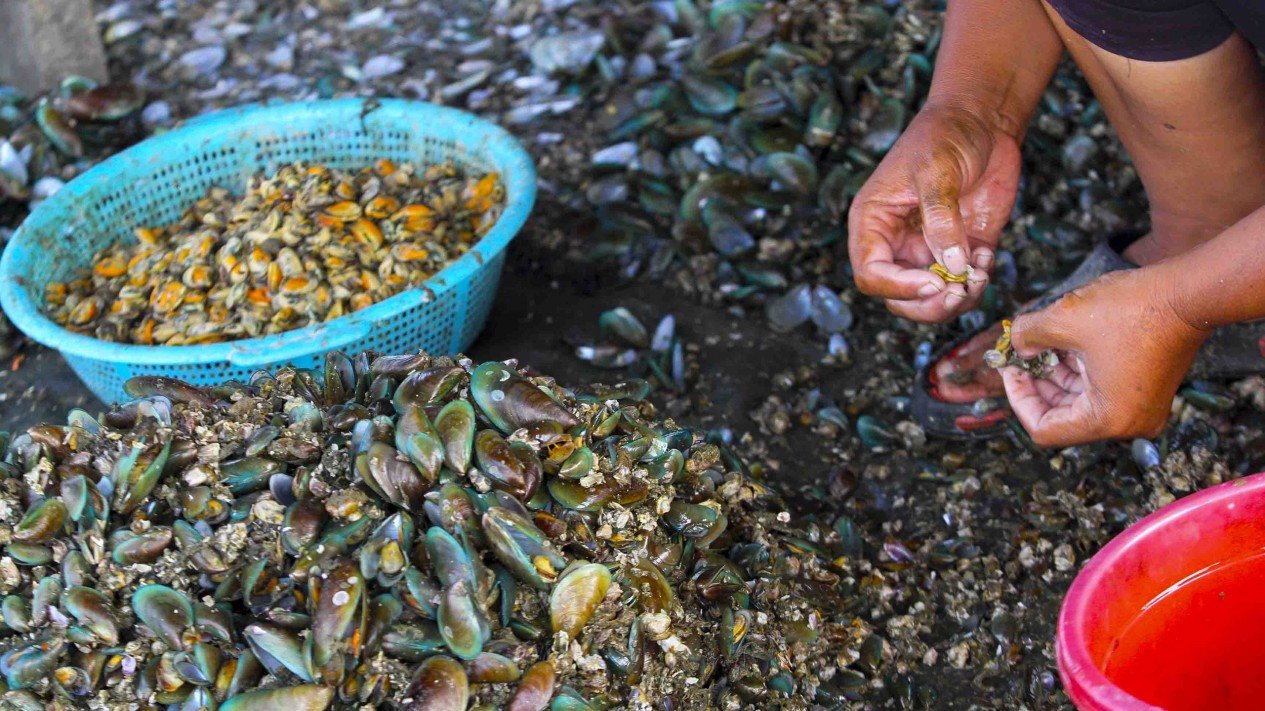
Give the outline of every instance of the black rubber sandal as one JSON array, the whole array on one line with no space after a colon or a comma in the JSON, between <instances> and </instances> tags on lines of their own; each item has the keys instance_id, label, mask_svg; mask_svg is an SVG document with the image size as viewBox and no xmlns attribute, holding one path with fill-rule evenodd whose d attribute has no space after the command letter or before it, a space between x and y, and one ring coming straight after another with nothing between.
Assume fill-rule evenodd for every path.
<instances>
[{"instance_id":1,"label":"black rubber sandal","mask_svg":"<svg viewBox=\"0 0 1265 711\"><path fill-rule=\"evenodd\" d=\"M972 402L948 402L937 397L938 386L935 365L951 357L986 328L966 334L939 349L917 373L910 401L911 414L928 435L952 439L988 439L1007 432L1011 412L1004 396ZM1265 320L1237 324L1217 329L1202 348L1187 376L1196 379L1223 379L1265 373ZM1122 256L1122 252L1142 234L1117 234L1099 243L1068 278L1021 309L1021 313L1044 308L1065 294L1109 272L1138 268Z\"/></svg>"}]
</instances>

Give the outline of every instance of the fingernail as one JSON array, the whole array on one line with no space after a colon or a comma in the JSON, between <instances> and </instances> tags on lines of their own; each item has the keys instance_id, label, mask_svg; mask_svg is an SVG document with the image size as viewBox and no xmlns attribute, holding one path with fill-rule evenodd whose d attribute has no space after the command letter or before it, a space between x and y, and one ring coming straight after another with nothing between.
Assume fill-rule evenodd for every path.
<instances>
[{"instance_id":1,"label":"fingernail","mask_svg":"<svg viewBox=\"0 0 1265 711\"><path fill-rule=\"evenodd\" d=\"M917 292L920 297L928 297L938 293L942 290L934 283L926 283Z\"/></svg>"},{"instance_id":2,"label":"fingernail","mask_svg":"<svg viewBox=\"0 0 1265 711\"><path fill-rule=\"evenodd\" d=\"M968 283L975 285L983 284L988 282L989 278L988 272L983 267L974 267L972 268L968 268Z\"/></svg>"},{"instance_id":3,"label":"fingernail","mask_svg":"<svg viewBox=\"0 0 1265 711\"><path fill-rule=\"evenodd\" d=\"M944 267L952 274L957 275L963 274L966 270L968 264L964 251L959 247L955 246L947 249L942 253L942 259Z\"/></svg>"},{"instance_id":4,"label":"fingernail","mask_svg":"<svg viewBox=\"0 0 1265 711\"><path fill-rule=\"evenodd\" d=\"M960 302L965 299L965 295L959 291L955 290L950 290L946 293L944 301L947 306L954 307Z\"/></svg>"},{"instance_id":5,"label":"fingernail","mask_svg":"<svg viewBox=\"0 0 1265 711\"><path fill-rule=\"evenodd\" d=\"M995 256L991 249L981 248L975 252L975 260L978 267L982 269L989 269L994 261Z\"/></svg>"}]
</instances>

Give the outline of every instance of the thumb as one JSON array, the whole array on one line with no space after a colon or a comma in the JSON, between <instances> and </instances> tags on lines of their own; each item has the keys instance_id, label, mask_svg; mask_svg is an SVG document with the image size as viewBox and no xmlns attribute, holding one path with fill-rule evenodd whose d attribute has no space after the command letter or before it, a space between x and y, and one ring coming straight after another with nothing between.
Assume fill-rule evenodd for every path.
<instances>
[{"instance_id":1,"label":"thumb","mask_svg":"<svg viewBox=\"0 0 1265 711\"><path fill-rule=\"evenodd\" d=\"M951 274L960 275L966 272L971 256L965 227L961 214L959 200L962 179L953 171L933 166L916 174L915 185L918 195L924 238L935 257Z\"/></svg>"},{"instance_id":2,"label":"thumb","mask_svg":"<svg viewBox=\"0 0 1265 711\"><path fill-rule=\"evenodd\" d=\"M1018 315L1013 322L1011 329L1011 344L1020 357L1027 358L1035 357L1045 350L1058 349L1068 349L1068 338L1056 303L1041 310Z\"/></svg>"}]
</instances>

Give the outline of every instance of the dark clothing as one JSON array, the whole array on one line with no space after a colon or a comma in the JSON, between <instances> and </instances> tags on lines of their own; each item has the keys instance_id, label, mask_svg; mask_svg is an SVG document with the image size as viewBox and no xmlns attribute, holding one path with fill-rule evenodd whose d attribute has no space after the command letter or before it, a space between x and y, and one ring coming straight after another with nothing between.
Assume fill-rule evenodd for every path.
<instances>
[{"instance_id":1,"label":"dark clothing","mask_svg":"<svg viewBox=\"0 0 1265 711\"><path fill-rule=\"evenodd\" d=\"M1237 30L1260 51L1265 51L1265 0L1047 0L1069 26L1088 41L1114 54L1142 61L1170 61L1197 56L1218 46Z\"/></svg>"}]
</instances>

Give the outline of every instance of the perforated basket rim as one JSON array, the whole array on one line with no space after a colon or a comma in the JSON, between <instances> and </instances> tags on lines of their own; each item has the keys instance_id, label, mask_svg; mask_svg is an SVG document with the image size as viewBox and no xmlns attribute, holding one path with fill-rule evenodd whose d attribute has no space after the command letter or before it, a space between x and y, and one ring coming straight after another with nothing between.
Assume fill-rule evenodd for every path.
<instances>
[{"instance_id":1,"label":"perforated basket rim","mask_svg":"<svg viewBox=\"0 0 1265 711\"><path fill-rule=\"evenodd\" d=\"M250 104L199 116L166 133L153 136L105 160L74 179L33 211L11 238L0 260L0 306L15 326L32 339L64 354L93 361L132 365L175 366L234 361L234 354L267 352L269 361L282 363L360 339L377 324L465 282L501 254L529 217L536 196L536 173L532 159L515 137L499 126L467 112L416 100L354 98L295 102ZM419 286L400 293L357 312L325 322L273 335L206 345L184 346L152 346L111 342L69 331L47 317L28 291L21 270L29 261L28 252L38 248L37 234L56 229L62 215L76 213L75 202L116 181L118 172L134 173L137 157L160 153L164 146L192 143L230 129L239 131L257 117L282 118L288 113L307 121L323 114L343 121L349 114L363 116L375 113L407 112L411 117L432 117L438 122L462 124L457 146L469 154L489 154L506 190L507 203L497 222L469 251ZM151 168L156 173L166 165L156 161Z\"/></svg>"}]
</instances>

